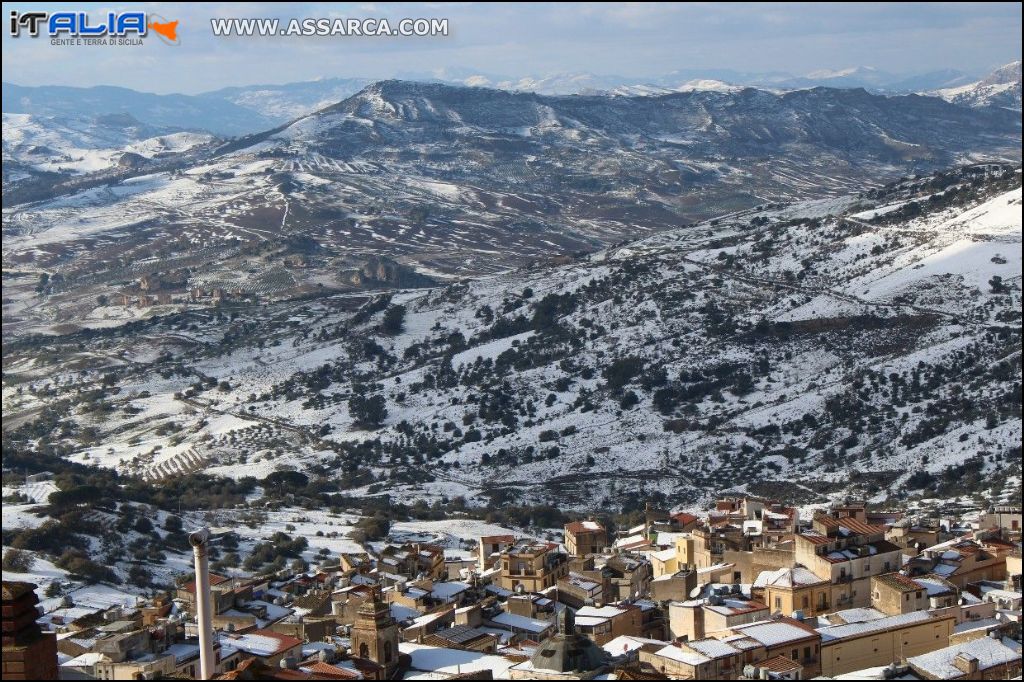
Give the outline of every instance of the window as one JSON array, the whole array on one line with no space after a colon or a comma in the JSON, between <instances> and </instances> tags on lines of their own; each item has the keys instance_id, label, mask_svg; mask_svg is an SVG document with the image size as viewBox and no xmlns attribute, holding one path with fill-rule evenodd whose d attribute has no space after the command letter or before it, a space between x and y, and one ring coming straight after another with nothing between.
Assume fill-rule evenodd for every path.
<instances>
[{"instance_id":1,"label":"window","mask_svg":"<svg viewBox=\"0 0 1024 682\"><path fill-rule=\"evenodd\" d=\"M384 663L390 663L392 656L392 645L390 641L384 643Z\"/></svg>"},{"instance_id":2,"label":"window","mask_svg":"<svg viewBox=\"0 0 1024 682\"><path fill-rule=\"evenodd\" d=\"M809 608L809 597L805 594L802 599L802 604L805 609Z\"/></svg>"},{"instance_id":3,"label":"window","mask_svg":"<svg viewBox=\"0 0 1024 682\"><path fill-rule=\"evenodd\" d=\"M782 602L781 597L776 596L774 599L774 604L777 609L781 608L782 605L781 600Z\"/></svg>"},{"instance_id":4,"label":"window","mask_svg":"<svg viewBox=\"0 0 1024 682\"><path fill-rule=\"evenodd\" d=\"M359 658L369 659L369 648L365 642L359 645Z\"/></svg>"}]
</instances>

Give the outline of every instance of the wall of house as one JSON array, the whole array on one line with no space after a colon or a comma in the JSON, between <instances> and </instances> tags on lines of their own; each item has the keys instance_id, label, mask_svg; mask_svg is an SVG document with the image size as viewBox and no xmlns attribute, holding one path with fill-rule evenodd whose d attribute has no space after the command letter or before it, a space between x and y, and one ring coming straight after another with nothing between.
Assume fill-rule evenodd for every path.
<instances>
[{"instance_id":1,"label":"wall of house","mask_svg":"<svg viewBox=\"0 0 1024 682\"><path fill-rule=\"evenodd\" d=\"M741 625L752 623L758 620L762 620L768 617L769 613L764 610L754 611L736 615L725 615L708 608L702 608L705 632L712 633L724 630Z\"/></svg>"},{"instance_id":2,"label":"wall of house","mask_svg":"<svg viewBox=\"0 0 1024 682\"><path fill-rule=\"evenodd\" d=\"M868 633L862 636L846 638L824 642L821 647L821 675L830 677L866 668L887 665L893 661L930 652L948 646L954 623L952 616L932 619L904 627L883 632Z\"/></svg>"},{"instance_id":3,"label":"wall of house","mask_svg":"<svg viewBox=\"0 0 1024 682\"><path fill-rule=\"evenodd\" d=\"M672 602L669 606L669 625L670 635L673 640L685 639L690 641L704 637L706 631L704 624L704 611L699 605L687 606L680 602Z\"/></svg>"},{"instance_id":4,"label":"wall of house","mask_svg":"<svg viewBox=\"0 0 1024 682\"><path fill-rule=\"evenodd\" d=\"M888 615L896 615L926 610L929 606L928 592L923 588L916 590L902 591L889 586L874 578L871 582L871 606Z\"/></svg>"},{"instance_id":5,"label":"wall of house","mask_svg":"<svg viewBox=\"0 0 1024 682\"><path fill-rule=\"evenodd\" d=\"M723 562L736 564L734 569L741 572L741 583L753 583L762 571L772 571L793 566L795 562L795 553L791 550L787 550L768 548L758 548L751 551L726 551L723 555Z\"/></svg>"},{"instance_id":6,"label":"wall of house","mask_svg":"<svg viewBox=\"0 0 1024 682\"><path fill-rule=\"evenodd\" d=\"M791 616L794 611L801 610L806 618L831 611L831 586L827 584L822 585L790 588L766 586L763 591L763 601L768 606L771 613L780 612L784 615Z\"/></svg>"}]
</instances>

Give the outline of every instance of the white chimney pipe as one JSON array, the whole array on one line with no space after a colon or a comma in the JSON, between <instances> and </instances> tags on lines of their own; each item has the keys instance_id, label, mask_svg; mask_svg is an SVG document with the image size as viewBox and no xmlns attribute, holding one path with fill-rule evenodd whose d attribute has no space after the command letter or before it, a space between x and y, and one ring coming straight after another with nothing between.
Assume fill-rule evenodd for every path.
<instances>
[{"instance_id":1,"label":"white chimney pipe","mask_svg":"<svg viewBox=\"0 0 1024 682\"><path fill-rule=\"evenodd\" d=\"M196 580L196 602L200 655L200 679L208 680L212 678L216 672L213 643L212 608L212 597L210 589L208 554L209 530L204 528L189 535L189 541L193 548Z\"/></svg>"}]
</instances>

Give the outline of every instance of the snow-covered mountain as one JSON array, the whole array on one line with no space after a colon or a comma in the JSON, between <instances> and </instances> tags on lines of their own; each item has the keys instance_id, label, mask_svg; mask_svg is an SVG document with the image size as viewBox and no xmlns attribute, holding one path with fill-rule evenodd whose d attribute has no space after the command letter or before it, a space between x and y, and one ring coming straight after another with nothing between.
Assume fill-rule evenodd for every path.
<instances>
[{"instance_id":1,"label":"snow-covered mountain","mask_svg":"<svg viewBox=\"0 0 1024 682\"><path fill-rule=\"evenodd\" d=\"M208 134L164 129L139 122L128 114L112 114L91 119L3 113L3 187L42 174L84 174L107 170L122 162L131 163L133 158L153 159L170 154L177 154L214 141L214 137Z\"/></svg>"},{"instance_id":2,"label":"snow-covered mountain","mask_svg":"<svg viewBox=\"0 0 1024 682\"><path fill-rule=\"evenodd\" d=\"M947 88L936 91L935 94L953 103L974 107L997 106L1021 112L1021 96L1022 80L1021 61L1015 61L996 70L981 80L956 87Z\"/></svg>"},{"instance_id":3,"label":"snow-covered mountain","mask_svg":"<svg viewBox=\"0 0 1024 682\"><path fill-rule=\"evenodd\" d=\"M342 102L263 133L160 158L144 164L68 178L40 177L5 190L4 253L30 255L40 267L60 267L67 276L88 276L92 282L124 281L120 267L159 246L162 253L230 278L242 244L309 242L322 247L321 267L288 272L259 287L263 295L288 296L319 286L346 286L351 258L386 257L431 276L474 276L499 272L531 260L575 253L771 201L849 193L910 172L921 172L975 158L1020 158L1020 127L1012 111L959 107L936 98L874 96L862 90L815 89L776 94L758 90L699 89L649 97L597 96L551 97L489 89L390 81L373 84Z\"/></svg>"}]
</instances>

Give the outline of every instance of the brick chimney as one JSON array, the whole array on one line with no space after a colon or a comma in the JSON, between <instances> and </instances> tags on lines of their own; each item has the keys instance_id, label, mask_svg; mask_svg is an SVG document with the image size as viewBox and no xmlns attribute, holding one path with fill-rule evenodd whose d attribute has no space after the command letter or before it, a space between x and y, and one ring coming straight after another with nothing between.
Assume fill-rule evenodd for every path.
<instances>
[{"instance_id":1,"label":"brick chimney","mask_svg":"<svg viewBox=\"0 0 1024 682\"><path fill-rule=\"evenodd\" d=\"M58 680L56 637L54 633L44 633L36 622L39 616L36 606L38 599L34 591L36 586L30 583L2 581L2 680Z\"/></svg>"}]
</instances>

